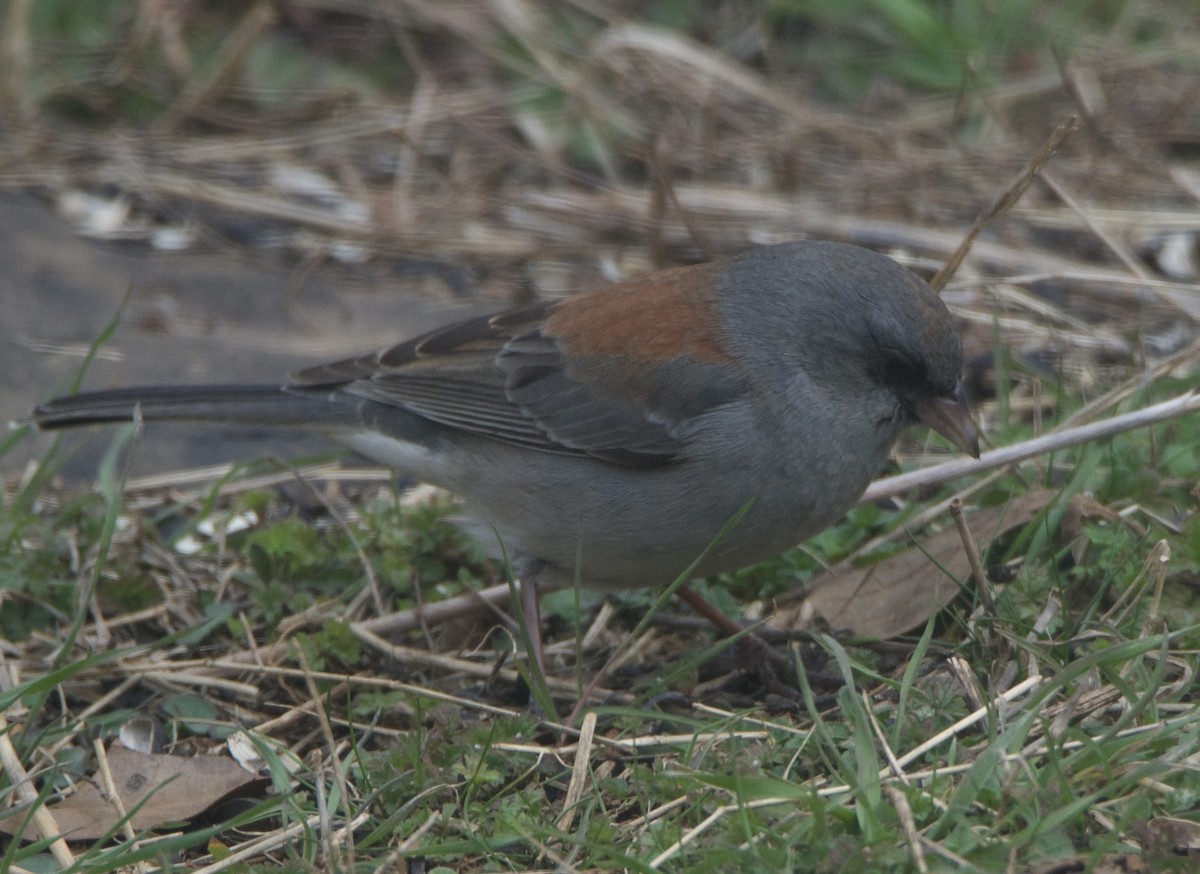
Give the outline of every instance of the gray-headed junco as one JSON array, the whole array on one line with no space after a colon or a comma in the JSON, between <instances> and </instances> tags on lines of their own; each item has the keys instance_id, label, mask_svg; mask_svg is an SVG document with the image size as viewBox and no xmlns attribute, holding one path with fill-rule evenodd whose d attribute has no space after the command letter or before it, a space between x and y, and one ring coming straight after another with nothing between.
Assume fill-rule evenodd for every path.
<instances>
[{"instance_id":1,"label":"gray-headed junco","mask_svg":"<svg viewBox=\"0 0 1200 874\"><path fill-rule=\"evenodd\" d=\"M523 582L530 610L536 587L581 583L594 587L667 585L702 554L725 524L747 504L750 509L694 570L697 577L734 569L772 557L839 519L878 472L902 428L920 420L965 452L978 454L976 435L960 383L961 345L948 310L927 284L885 256L854 246L827 242L799 242L759 248L715 262L654 273L561 301L534 304L451 325L370 355L299 371L284 385L144 387L86 393L50 401L31 416L44 429L129 420L136 405L145 419L186 419L302 427L320 432L372 459L451 490L464 500L469 530L494 553L499 539Z\"/></svg>"}]
</instances>

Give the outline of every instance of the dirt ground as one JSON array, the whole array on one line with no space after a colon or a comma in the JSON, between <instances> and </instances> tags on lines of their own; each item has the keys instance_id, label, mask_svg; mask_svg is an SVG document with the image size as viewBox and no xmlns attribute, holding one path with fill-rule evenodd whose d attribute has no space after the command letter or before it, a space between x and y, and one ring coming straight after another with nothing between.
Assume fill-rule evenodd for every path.
<instances>
[{"instance_id":1,"label":"dirt ground","mask_svg":"<svg viewBox=\"0 0 1200 874\"><path fill-rule=\"evenodd\" d=\"M216 249L197 253L160 252L140 243L125 244L84 239L49 206L32 196L0 195L0 263L5 264L4 293L0 297L0 421L20 420L37 402L63 392L84 361L88 348L117 312L128 289L130 302L111 340L100 350L85 382L86 387L107 388L146 383L209 382L276 382L301 365L374 348L433 327L446 319L478 313L482 306L430 296L428 277L349 281L326 270L305 271L269 256L252 259ZM140 444L132 472L144 474L182 467L258 458L274 453L287 457L329 449L329 444L318 438L243 428L197 429L192 426L154 423L153 436ZM67 436L80 450L66 470L71 477L92 478L111 431L93 429L92 433ZM11 474L48 447L53 437L38 435L22 443L3 463Z\"/></svg>"}]
</instances>

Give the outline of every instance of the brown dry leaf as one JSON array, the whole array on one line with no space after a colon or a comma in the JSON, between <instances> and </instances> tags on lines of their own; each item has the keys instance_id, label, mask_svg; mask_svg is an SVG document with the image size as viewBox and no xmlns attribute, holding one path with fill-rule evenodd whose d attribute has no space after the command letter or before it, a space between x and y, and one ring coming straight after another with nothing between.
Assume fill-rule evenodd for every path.
<instances>
[{"instance_id":1,"label":"brown dry leaf","mask_svg":"<svg viewBox=\"0 0 1200 874\"><path fill-rule=\"evenodd\" d=\"M1067 858L1038 863L1025 869L1021 874L1074 874L1086 871L1086 861L1080 858Z\"/></svg>"},{"instance_id":2,"label":"brown dry leaf","mask_svg":"<svg viewBox=\"0 0 1200 874\"><path fill-rule=\"evenodd\" d=\"M1125 854L1107 854L1102 857L1091 870L1096 874L1150 874L1150 869L1141 857L1132 853ZM1078 870L1086 871L1088 862L1084 860L1083 867Z\"/></svg>"},{"instance_id":3,"label":"brown dry leaf","mask_svg":"<svg viewBox=\"0 0 1200 874\"><path fill-rule=\"evenodd\" d=\"M1142 845L1146 857L1151 860L1157 857L1168 859L1191 856L1200 858L1200 823L1183 818L1162 816L1136 822L1132 825L1131 832Z\"/></svg>"},{"instance_id":4,"label":"brown dry leaf","mask_svg":"<svg viewBox=\"0 0 1200 874\"><path fill-rule=\"evenodd\" d=\"M1075 874L1079 872L1091 871L1095 874L1146 874L1149 870L1139 856L1132 854L1106 854L1097 860L1083 857L1075 857L1039 863L1024 869L1022 874Z\"/></svg>"},{"instance_id":5,"label":"brown dry leaf","mask_svg":"<svg viewBox=\"0 0 1200 874\"><path fill-rule=\"evenodd\" d=\"M886 639L922 626L930 615L950 603L961 592L957 580L967 578L971 572L957 529L949 526L911 548L864 567L840 564L813 581L813 592L796 607L776 613L767 623L771 628L794 630L808 627L818 616L834 630L845 630L857 636ZM963 511L966 522L980 550L1000 533L1025 524L1059 494L1049 490L1036 490L998 507Z\"/></svg>"},{"instance_id":6,"label":"brown dry leaf","mask_svg":"<svg viewBox=\"0 0 1200 874\"><path fill-rule=\"evenodd\" d=\"M186 757L136 752L114 742L107 755L114 782L126 811L131 811L152 793L152 797L130 817L135 831L151 829L163 824L190 820L232 792L259 778L224 756L202 756ZM111 832L120 820L116 808L102 792L100 778L79 784L77 791L60 802L47 806L63 836L72 841L96 840ZM0 819L0 830L22 838L30 838L31 834L15 835L26 817L22 814Z\"/></svg>"}]
</instances>

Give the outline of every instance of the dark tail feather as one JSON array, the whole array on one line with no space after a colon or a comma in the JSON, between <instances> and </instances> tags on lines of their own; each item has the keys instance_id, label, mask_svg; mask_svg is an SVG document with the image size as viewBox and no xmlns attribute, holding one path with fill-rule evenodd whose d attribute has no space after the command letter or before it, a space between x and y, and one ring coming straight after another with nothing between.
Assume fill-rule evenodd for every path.
<instances>
[{"instance_id":1,"label":"dark tail feather","mask_svg":"<svg viewBox=\"0 0 1200 874\"><path fill-rule=\"evenodd\" d=\"M136 406L145 420L177 420L272 426L318 427L346 420L346 406L336 402L336 394L329 390L318 392L289 390L278 385L202 385L198 386L152 386L82 393L53 400L36 408L29 418L41 429L48 430L92 424L131 422Z\"/></svg>"}]
</instances>

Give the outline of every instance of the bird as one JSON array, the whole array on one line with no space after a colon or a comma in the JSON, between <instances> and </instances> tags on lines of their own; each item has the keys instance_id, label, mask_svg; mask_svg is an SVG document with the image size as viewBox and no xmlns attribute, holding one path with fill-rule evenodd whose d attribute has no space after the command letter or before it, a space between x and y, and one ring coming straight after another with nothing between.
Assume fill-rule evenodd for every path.
<instances>
[{"instance_id":1,"label":"bird","mask_svg":"<svg viewBox=\"0 0 1200 874\"><path fill-rule=\"evenodd\" d=\"M46 430L143 418L279 426L317 431L367 458L457 494L464 506L456 521L490 553L510 560L531 632L536 632L538 591L577 584L590 588L665 587L686 571L696 579L742 568L776 556L839 520L880 472L902 430L921 422L963 451L978 457L978 436L962 382L962 346L952 316L933 288L884 254L846 243L803 240L752 248L722 259L640 275L606 287L453 323L372 353L298 370L288 380L252 385L144 386L85 392L52 400L34 409L30 420Z\"/></svg>"}]
</instances>

